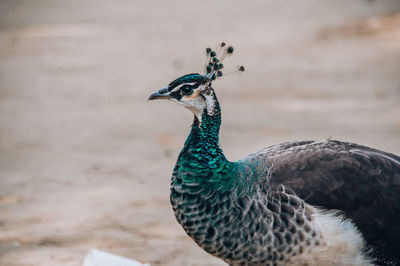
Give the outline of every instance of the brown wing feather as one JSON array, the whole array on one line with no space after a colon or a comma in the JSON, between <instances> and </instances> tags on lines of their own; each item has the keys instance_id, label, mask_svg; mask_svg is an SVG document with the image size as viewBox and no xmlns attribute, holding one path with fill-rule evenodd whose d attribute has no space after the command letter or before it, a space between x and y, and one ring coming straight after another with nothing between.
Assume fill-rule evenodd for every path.
<instances>
[{"instance_id":1,"label":"brown wing feather","mask_svg":"<svg viewBox=\"0 0 400 266\"><path fill-rule=\"evenodd\" d=\"M294 190L298 196L304 199L307 203L327 209L335 209L341 211L354 222L363 234L368 244L374 248L374 254L378 259L379 264L386 265L392 260L394 264L400 264L400 157L389 153L351 143L328 140L319 142L310 141L286 143L269 147L253 155L261 160L269 160L272 164L270 182L271 186L277 186L281 184Z\"/></svg>"}]
</instances>

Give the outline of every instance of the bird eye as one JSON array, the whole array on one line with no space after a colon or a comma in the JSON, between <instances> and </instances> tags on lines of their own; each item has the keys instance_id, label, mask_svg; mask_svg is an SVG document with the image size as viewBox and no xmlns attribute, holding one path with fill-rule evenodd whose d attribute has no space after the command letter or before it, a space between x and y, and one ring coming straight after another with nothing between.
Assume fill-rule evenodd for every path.
<instances>
[{"instance_id":1,"label":"bird eye","mask_svg":"<svg viewBox=\"0 0 400 266\"><path fill-rule=\"evenodd\" d=\"M180 90L180 91L182 95L186 95L187 96L192 94L193 92L193 88L191 86L187 85L183 86L182 86Z\"/></svg>"}]
</instances>

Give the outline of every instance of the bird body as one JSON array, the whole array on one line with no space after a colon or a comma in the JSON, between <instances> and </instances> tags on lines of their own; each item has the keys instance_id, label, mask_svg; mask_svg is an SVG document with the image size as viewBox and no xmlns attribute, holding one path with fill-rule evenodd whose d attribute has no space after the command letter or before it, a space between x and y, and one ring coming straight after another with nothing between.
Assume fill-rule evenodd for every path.
<instances>
[{"instance_id":1,"label":"bird body","mask_svg":"<svg viewBox=\"0 0 400 266\"><path fill-rule=\"evenodd\" d=\"M360 145L332 140L292 142L271 146L236 162L228 161L219 144L219 131L221 123L221 109L208 75L190 74L171 82L168 86L151 95L149 100L162 98L176 101L194 113L194 120L191 131L178 158L172 174L170 199L177 220L189 236L206 251L232 265L400 265L400 245L397 241L400 237L400 157Z\"/></svg>"}]
</instances>

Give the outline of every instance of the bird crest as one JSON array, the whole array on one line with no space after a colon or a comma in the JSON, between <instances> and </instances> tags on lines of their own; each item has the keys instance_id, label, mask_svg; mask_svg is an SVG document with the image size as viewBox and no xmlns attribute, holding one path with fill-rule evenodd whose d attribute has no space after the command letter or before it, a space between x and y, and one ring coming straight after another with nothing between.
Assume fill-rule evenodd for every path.
<instances>
[{"instance_id":1,"label":"bird crest","mask_svg":"<svg viewBox=\"0 0 400 266\"><path fill-rule=\"evenodd\" d=\"M232 55L234 51L234 47L226 44L225 42L221 42L215 50L208 47L206 49L206 61L204 69L205 72L204 77L210 82L214 80L223 76L224 75L222 70L224 67L223 63L224 59ZM235 70L227 74L231 74L235 72L244 72L245 67L241 65Z\"/></svg>"}]
</instances>

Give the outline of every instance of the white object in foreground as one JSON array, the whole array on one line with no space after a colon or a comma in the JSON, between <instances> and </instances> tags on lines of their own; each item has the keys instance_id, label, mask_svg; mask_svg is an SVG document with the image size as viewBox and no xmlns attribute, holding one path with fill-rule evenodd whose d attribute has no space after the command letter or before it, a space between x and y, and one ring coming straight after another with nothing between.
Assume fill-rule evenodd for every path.
<instances>
[{"instance_id":1,"label":"white object in foreground","mask_svg":"<svg viewBox=\"0 0 400 266\"><path fill-rule=\"evenodd\" d=\"M125 258L121 256L116 255L106 252L95 249L91 249L86 255L83 264L83 266L150 266L150 264L146 263L144 264L137 261Z\"/></svg>"}]
</instances>

